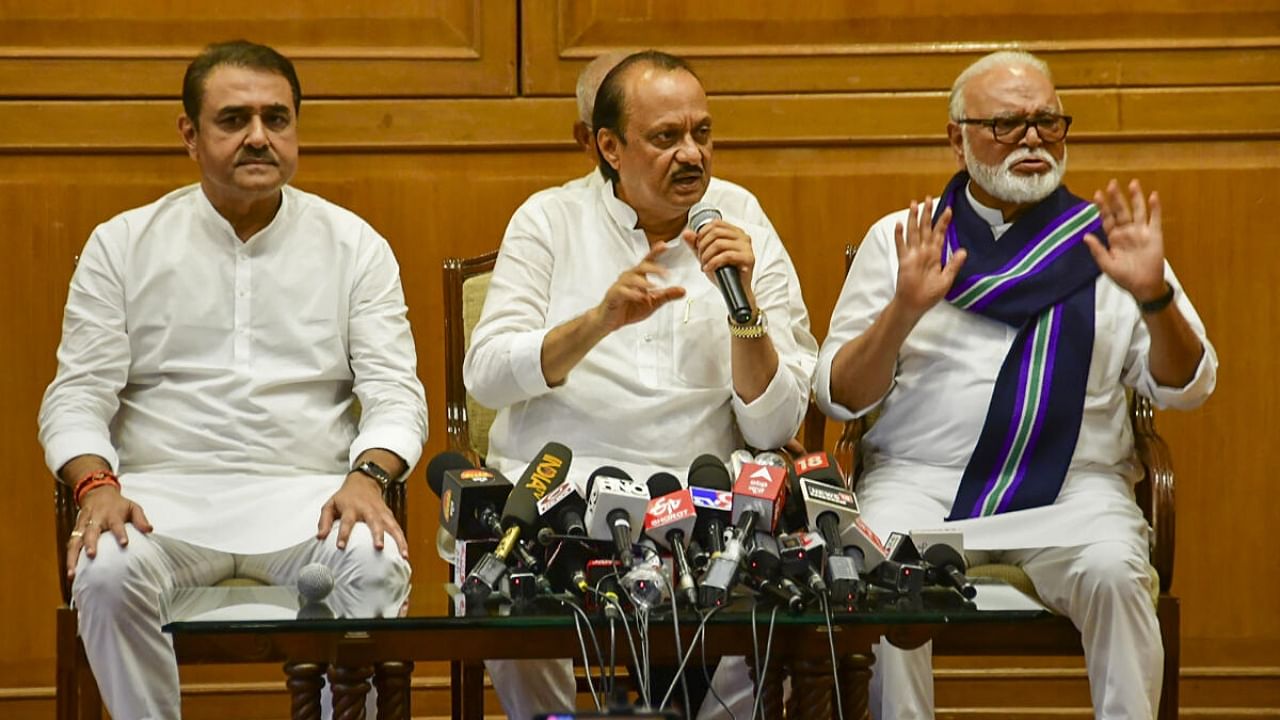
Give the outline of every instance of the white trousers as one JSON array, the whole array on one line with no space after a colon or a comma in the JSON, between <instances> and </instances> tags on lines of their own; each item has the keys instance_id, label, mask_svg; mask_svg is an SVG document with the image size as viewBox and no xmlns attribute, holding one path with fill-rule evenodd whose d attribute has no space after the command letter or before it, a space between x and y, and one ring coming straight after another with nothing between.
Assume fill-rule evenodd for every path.
<instances>
[{"instance_id":1,"label":"white trousers","mask_svg":"<svg viewBox=\"0 0 1280 720\"><path fill-rule=\"evenodd\" d=\"M403 597L411 569L389 536L382 552L375 549L366 524L356 524L344 551L336 548L337 528L323 541L309 540L278 552L256 555L236 555L208 549L168 538L142 533L128 525L129 544L122 549L109 533L100 538L96 559L81 553L72 590L74 604L78 608L79 632L104 701L113 720L177 720L181 715L178 669L170 637L161 632L159 602L164 592L175 587L211 585L230 577L244 577L275 585L293 585L302 566L318 561L334 571L335 587L327 602L337 612L367 615L370 598Z\"/></svg>"},{"instance_id":2,"label":"white trousers","mask_svg":"<svg viewBox=\"0 0 1280 720\"><path fill-rule=\"evenodd\" d=\"M1149 554L1146 539L1136 537L1129 541L1103 541L1079 546L972 552L967 553L970 564L998 562L1020 566L1027 574L1044 604L1056 613L1069 617L1081 633L1095 717L1103 720L1155 718L1162 685L1163 649L1158 622L1150 595L1148 570ZM909 652L895 647L883 639L876 647L870 693L870 715L878 720L914 720L934 717L934 702L931 643ZM937 517L921 518L919 523L901 515L901 507L863 507L864 516L881 515L872 522L873 527L897 527L906 528L936 526Z\"/></svg>"},{"instance_id":3,"label":"white trousers","mask_svg":"<svg viewBox=\"0 0 1280 720\"><path fill-rule=\"evenodd\" d=\"M530 720L535 714L572 711L575 707L576 685L571 659L556 660L488 660L485 664L507 716L519 720ZM709 720L736 717L742 720L750 717L755 694L744 657L723 657L714 674L711 687L729 708L728 713L709 691L703 701L697 720ZM690 661L690 665L697 661L696 654Z\"/></svg>"}]
</instances>

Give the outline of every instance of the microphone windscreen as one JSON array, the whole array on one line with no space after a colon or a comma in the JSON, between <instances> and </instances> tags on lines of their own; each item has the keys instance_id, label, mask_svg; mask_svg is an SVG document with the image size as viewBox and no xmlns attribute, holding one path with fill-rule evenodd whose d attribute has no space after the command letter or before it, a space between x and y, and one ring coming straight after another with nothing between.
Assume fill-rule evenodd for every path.
<instances>
[{"instance_id":1,"label":"microphone windscreen","mask_svg":"<svg viewBox=\"0 0 1280 720\"><path fill-rule=\"evenodd\" d=\"M539 517L537 501L549 491L565 481L572 458L572 452L562 444L549 442L535 456L508 497L502 513L502 523L504 527L518 525L526 529L536 525Z\"/></svg>"},{"instance_id":2,"label":"microphone windscreen","mask_svg":"<svg viewBox=\"0 0 1280 720\"><path fill-rule=\"evenodd\" d=\"M304 599L306 603L314 603L322 601L334 588L334 576L332 571L328 566L321 563L310 563L299 570L297 581L298 592Z\"/></svg>"},{"instance_id":3,"label":"microphone windscreen","mask_svg":"<svg viewBox=\"0 0 1280 720\"><path fill-rule=\"evenodd\" d=\"M585 490L585 497L589 499L593 488L596 477L605 477L614 478L628 482L634 481L631 476L621 469L614 466L601 466L591 473L588 478Z\"/></svg>"},{"instance_id":4,"label":"microphone windscreen","mask_svg":"<svg viewBox=\"0 0 1280 720\"><path fill-rule=\"evenodd\" d=\"M732 491L732 481L728 471L721 460L713 455L705 454L695 459L691 466L689 476L689 485L723 491Z\"/></svg>"},{"instance_id":5,"label":"microphone windscreen","mask_svg":"<svg viewBox=\"0 0 1280 720\"><path fill-rule=\"evenodd\" d=\"M682 485L676 477L670 473L664 472L659 472L650 477L647 484L651 498L658 498L683 489Z\"/></svg>"},{"instance_id":6,"label":"microphone windscreen","mask_svg":"<svg viewBox=\"0 0 1280 720\"><path fill-rule=\"evenodd\" d=\"M708 201L700 201L690 208L688 216L688 228L696 233L700 230L702 226L713 221L722 219L722 215L718 209Z\"/></svg>"},{"instance_id":7,"label":"microphone windscreen","mask_svg":"<svg viewBox=\"0 0 1280 720\"><path fill-rule=\"evenodd\" d=\"M432 458L428 464L426 473L429 486L433 493L439 498L442 493L444 474L450 470L474 469L473 463L460 453L452 451L445 451Z\"/></svg>"},{"instance_id":8,"label":"microphone windscreen","mask_svg":"<svg viewBox=\"0 0 1280 720\"><path fill-rule=\"evenodd\" d=\"M963 556L953 547L943 544L931 544L925 550L923 557L924 561L934 566L941 568L953 566L962 572L966 571L966 564Z\"/></svg>"},{"instance_id":9,"label":"microphone windscreen","mask_svg":"<svg viewBox=\"0 0 1280 720\"><path fill-rule=\"evenodd\" d=\"M830 486L842 488L846 487L844 478L838 467L826 452L816 452L798 458L795 462L796 473L801 477L815 480Z\"/></svg>"}]
</instances>

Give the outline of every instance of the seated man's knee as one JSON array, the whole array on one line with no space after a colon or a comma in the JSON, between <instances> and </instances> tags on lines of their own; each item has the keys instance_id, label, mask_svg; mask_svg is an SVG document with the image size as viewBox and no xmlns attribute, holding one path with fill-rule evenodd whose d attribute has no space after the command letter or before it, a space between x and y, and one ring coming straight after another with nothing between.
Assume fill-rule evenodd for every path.
<instances>
[{"instance_id":1,"label":"seated man's knee","mask_svg":"<svg viewBox=\"0 0 1280 720\"><path fill-rule=\"evenodd\" d=\"M156 590L161 587L163 570L155 545L139 531L128 525L129 545L122 547L113 535L104 533L98 540L96 556L91 559L82 551L77 565L72 591L76 605L82 608L94 607L109 610L115 607L157 602Z\"/></svg>"},{"instance_id":2,"label":"seated man's knee","mask_svg":"<svg viewBox=\"0 0 1280 720\"><path fill-rule=\"evenodd\" d=\"M1132 543L1116 542L1101 542L1082 547L1075 567L1073 580L1090 595L1133 596L1148 597L1150 580L1148 559Z\"/></svg>"},{"instance_id":3,"label":"seated man's knee","mask_svg":"<svg viewBox=\"0 0 1280 720\"><path fill-rule=\"evenodd\" d=\"M400 584L407 581L409 576L409 565L402 556L395 540L388 534L384 534L384 547L380 550L374 546L372 533L365 523L357 523L352 529L345 549L337 552L337 575L345 582L360 587Z\"/></svg>"}]
</instances>

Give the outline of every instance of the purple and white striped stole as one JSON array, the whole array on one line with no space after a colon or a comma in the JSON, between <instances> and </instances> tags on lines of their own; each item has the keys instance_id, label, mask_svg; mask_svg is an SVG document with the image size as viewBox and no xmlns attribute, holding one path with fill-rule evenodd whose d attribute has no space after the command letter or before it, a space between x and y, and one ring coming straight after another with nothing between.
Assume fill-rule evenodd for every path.
<instances>
[{"instance_id":1,"label":"purple and white striped stole","mask_svg":"<svg viewBox=\"0 0 1280 720\"><path fill-rule=\"evenodd\" d=\"M989 226L972 208L963 192L970 178L963 171L950 180L937 211L952 207L952 219L943 251L944 264L960 247L968 250L968 259L946 297L955 307L1003 322L1020 330L1000 369L977 445L965 469L948 520L971 518L1052 504L1058 497L1079 433L1094 338L1094 282L1100 271L1081 239L1088 231L1102 237L1098 208L1061 187L1018 219L997 243Z\"/></svg>"}]
</instances>

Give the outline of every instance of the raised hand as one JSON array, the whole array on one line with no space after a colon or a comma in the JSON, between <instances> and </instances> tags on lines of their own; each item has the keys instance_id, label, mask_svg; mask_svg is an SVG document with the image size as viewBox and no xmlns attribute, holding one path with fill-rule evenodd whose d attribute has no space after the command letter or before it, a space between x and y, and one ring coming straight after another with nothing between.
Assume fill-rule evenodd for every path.
<instances>
[{"instance_id":1,"label":"raised hand","mask_svg":"<svg viewBox=\"0 0 1280 720\"><path fill-rule=\"evenodd\" d=\"M910 206L906 227L900 222L895 227L895 242L898 260L898 273L895 299L914 314L922 315L944 297L952 285L967 256L967 251L961 249L954 254L946 266L942 266L941 253L951 218L951 208L944 210L936 223L932 223L933 201L927 197L922 206L913 201Z\"/></svg>"},{"instance_id":2,"label":"raised hand","mask_svg":"<svg viewBox=\"0 0 1280 720\"><path fill-rule=\"evenodd\" d=\"M606 332L611 332L625 325L641 321L653 314L658 308L670 301L685 296L685 289L677 286L661 288L655 286L647 277L651 274L666 275L668 271L655 261L666 249L666 245L660 244L650 250L640 263L620 274L595 310L599 320Z\"/></svg>"},{"instance_id":3,"label":"raised hand","mask_svg":"<svg viewBox=\"0 0 1280 720\"><path fill-rule=\"evenodd\" d=\"M1129 199L1123 195L1116 180L1112 178L1105 191L1095 191L1094 202L1099 209L1104 230L1108 238L1109 247L1104 247L1099 238L1091 233L1085 236L1084 241L1102 272L1131 294L1140 302L1147 302L1158 298L1165 293L1163 239L1159 195L1153 191L1145 202L1142 188L1136 178L1129 183Z\"/></svg>"}]
</instances>

